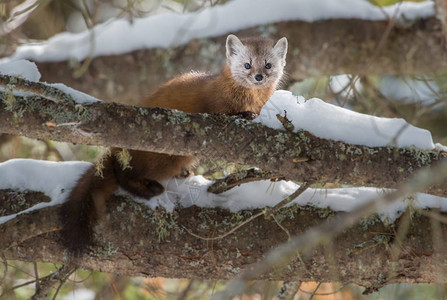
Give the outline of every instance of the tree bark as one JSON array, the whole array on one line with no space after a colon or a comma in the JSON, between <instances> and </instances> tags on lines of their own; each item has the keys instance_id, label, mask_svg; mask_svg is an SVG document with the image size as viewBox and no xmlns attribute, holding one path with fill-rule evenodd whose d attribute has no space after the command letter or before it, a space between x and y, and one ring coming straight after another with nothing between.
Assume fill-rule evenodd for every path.
<instances>
[{"instance_id":1,"label":"tree bark","mask_svg":"<svg viewBox=\"0 0 447 300\"><path fill-rule=\"evenodd\" d=\"M107 207L107 212L96 230L94 245L78 262L83 268L131 276L156 276L176 278L227 279L232 278L261 260L267 251L286 241L289 235L299 234L316 225L327 222L333 218L344 214L316 208L295 206L281 209L274 215L276 219L260 217L248 223L226 238L209 241L200 240L188 233L187 229L202 237L215 237L227 232L244 220L260 211L258 210L231 213L225 210L193 207L178 209L171 214L161 210L150 211L146 206L120 196L112 199ZM447 276L441 270L447 256L447 225L425 215L430 211L407 212L392 225L384 225L375 214L366 217L337 237L325 237L331 241L323 247L318 247L305 256L298 255L284 266L260 275L257 279L297 281L339 281L343 283L355 283L373 290L390 283L446 282ZM2 232L1 237L10 236L12 231L22 236L16 236L18 242L4 252L6 259L60 263L67 263L66 253L58 243L59 237L56 231L60 226L58 216L59 206L54 206L22 215L0 226L9 230ZM25 232L31 225L27 223L29 219L46 221L39 224L42 230L31 235ZM33 196L31 192L23 196L29 201ZM446 216L437 215L440 219ZM11 227L8 223L17 224Z\"/></svg>"},{"instance_id":2,"label":"tree bark","mask_svg":"<svg viewBox=\"0 0 447 300\"><path fill-rule=\"evenodd\" d=\"M384 188L396 188L418 169L430 166L447 158L447 153L438 150L428 151L412 148L372 147L360 146L320 139L305 131L293 132L276 130L231 116L222 115L192 114L158 108L153 109L102 102L81 105L69 101L56 103L39 97L16 98L13 103L7 103L7 94L3 92L0 96L0 130L4 133L27 136L33 138L151 151L179 155L192 155L202 158L227 161L249 165L272 171L289 179L302 182L348 184L358 186L370 186ZM434 195L447 196L447 184L445 182L423 191ZM16 86L22 85L20 78Z\"/></svg>"},{"instance_id":3,"label":"tree bark","mask_svg":"<svg viewBox=\"0 0 447 300\"><path fill-rule=\"evenodd\" d=\"M286 71L290 75L289 80L295 81L313 77L342 74L371 75L389 74L404 75L431 73L445 69L447 65L443 43L444 39L441 22L434 18L415 21L407 21L398 20L392 24L386 21L346 20L329 20L310 23L298 21L273 24L248 29L235 33L241 36L268 35L276 39L286 35L289 41ZM193 70L199 70L215 73L220 72L225 62L225 36L215 38L194 40L186 45L171 49L156 49L140 50L120 55L94 58L85 73L79 78L72 78L77 68L66 62L37 63L43 81L52 82L61 82L71 87L101 99L116 102L137 103L151 91L174 76ZM390 25L390 33L382 40Z\"/></svg>"}]
</instances>

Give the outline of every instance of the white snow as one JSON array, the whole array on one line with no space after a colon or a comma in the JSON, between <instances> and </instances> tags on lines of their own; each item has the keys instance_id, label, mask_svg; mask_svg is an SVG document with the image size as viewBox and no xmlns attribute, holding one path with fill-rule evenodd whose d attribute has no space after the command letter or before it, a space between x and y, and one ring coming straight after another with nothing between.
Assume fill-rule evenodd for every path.
<instances>
[{"instance_id":1,"label":"white snow","mask_svg":"<svg viewBox=\"0 0 447 300\"><path fill-rule=\"evenodd\" d=\"M163 183L166 188L166 192L148 201L143 199L135 199L153 209L160 206L172 211L176 206L187 207L194 205L201 207L219 207L227 209L233 212L246 209L262 208L268 206L273 206L295 191L300 186L290 181L271 182L267 180L263 181L247 183L219 195L206 192L212 182L201 176L194 176L186 179L175 178ZM22 212L23 213L49 206L59 204L64 201L78 179L92 164L84 162L54 162L26 159L13 159L0 164L0 189L15 189L21 191L30 190L43 192L53 200L49 203L40 203ZM381 189L360 187L359 188L319 189L308 189L293 202L303 206L308 205L323 208L330 208L335 211L351 211L367 201L370 201L389 191ZM402 199L395 204L392 209L384 207L377 213L385 221L393 221L403 212L409 203L416 208L439 208L443 211L447 211L447 202L445 198L424 194L417 194L414 201ZM18 214L0 217L0 224L8 221Z\"/></svg>"},{"instance_id":2,"label":"white snow","mask_svg":"<svg viewBox=\"0 0 447 300\"><path fill-rule=\"evenodd\" d=\"M52 199L51 203L40 203L24 211L25 212L45 207L51 205L62 203L68 195L69 191L73 188L78 178L93 164L86 162L57 162L27 159L12 159L0 164L0 189L13 189L21 191L29 190L42 192ZM0 224L12 219L15 215L0 217Z\"/></svg>"},{"instance_id":3,"label":"white snow","mask_svg":"<svg viewBox=\"0 0 447 300\"><path fill-rule=\"evenodd\" d=\"M199 175L184 179L174 178L164 183L167 191L161 195L153 198L148 201L141 199L135 199L146 204L153 209L159 206L166 208L168 211L172 211L176 205L187 207L194 205L201 207L221 207L234 212L242 210L272 207L297 190L300 186L290 181L272 182L268 180L247 183L218 195L207 192L208 187L214 182ZM289 205L297 204L301 206L311 206L321 208L329 208L335 211L350 212L365 203L378 198L386 193L394 191L389 189L381 189L370 187L359 187L355 188L317 189L309 188ZM419 209L430 208L437 208L447 212L447 202L445 198L426 194L418 193L412 198L404 198L397 201L390 207L382 207L377 213L384 222L392 222L404 212L409 204Z\"/></svg>"},{"instance_id":4,"label":"white snow","mask_svg":"<svg viewBox=\"0 0 447 300\"><path fill-rule=\"evenodd\" d=\"M34 82L39 82L41 75L35 63L31 62L27 60L20 59L15 61L6 61L0 62L0 74L5 75L12 76L16 76L29 81ZM52 83L40 82L46 85L60 90L69 95L78 103L90 103L100 101L94 97L69 87L61 83ZM25 96L29 93L24 93L19 91L14 91L14 95ZM0 88L0 91L4 89Z\"/></svg>"},{"instance_id":5,"label":"white snow","mask_svg":"<svg viewBox=\"0 0 447 300\"><path fill-rule=\"evenodd\" d=\"M75 289L63 297L62 300L91 300L95 299L96 294L94 291L84 288L78 288L76 289Z\"/></svg>"},{"instance_id":6,"label":"white snow","mask_svg":"<svg viewBox=\"0 0 447 300\"><path fill-rule=\"evenodd\" d=\"M30 59L36 61L58 61L72 59L82 60L89 56L114 55L141 49L160 47L165 48L184 44L193 39L217 36L237 31L250 27L284 21L298 20L310 22L328 19L348 19L353 18L369 20L386 20L393 17L400 19L409 20L434 16L434 2L430 1L420 2L407 2L385 7L377 7L367 1L355 0L257 0L255 13L253 9L253 0L239 0L212 7L193 13L180 14L175 12L134 19L132 23L124 19L116 19L97 25L90 31L85 31L78 33L63 32L54 36L45 42L25 44L17 48L16 53L3 61L22 59Z\"/></svg>"},{"instance_id":7,"label":"white snow","mask_svg":"<svg viewBox=\"0 0 447 300\"><path fill-rule=\"evenodd\" d=\"M12 76L20 77L27 80L37 82L42 77L35 63L25 60L16 60L18 61L13 61L6 63L0 63L0 74Z\"/></svg>"},{"instance_id":8,"label":"white snow","mask_svg":"<svg viewBox=\"0 0 447 300\"><path fill-rule=\"evenodd\" d=\"M268 102L264 105L259 116L254 121L276 129L284 129L282 124L275 115L279 114L284 117L285 114L295 127L295 131L302 129L306 130L318 137L325 139L330 139L356 145L364 145L372 147L394 146L399 147L409 147L414 146L418 148L427 150L435 148L430 131L415 127L407 123L404 119L392 118L382 118L359 113L337 106L327 103L317 98L313 98L306 101L302 96L295 97L291 92L281 90L275 92Z\"/></svg>"},{"instance_id":9,"label":"white snow","mask_svg":"<svg viewBox=\"0 0 447 300\"><path fill-rule=\"evenodd\" d=\"M401 78L394 76L382 76L380 83L380 92L386 97L390 99L402 101L405 103L420 102L424 106L434 104L440 96L440 89L436 82L431 80L428 76L421 76L418 78L405 77Z\"/></svg>"}]
</instances>

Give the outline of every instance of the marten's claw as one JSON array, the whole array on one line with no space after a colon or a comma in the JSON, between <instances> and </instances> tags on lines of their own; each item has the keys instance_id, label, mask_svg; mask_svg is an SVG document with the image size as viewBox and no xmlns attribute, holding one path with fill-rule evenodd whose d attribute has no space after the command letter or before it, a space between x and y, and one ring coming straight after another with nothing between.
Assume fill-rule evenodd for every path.
<instances>
[{"instance_id":1,"label":"marten's claw","mask_svg":"<svg viewBox=\"0 0 447 300\"><path fill-rule=\"evenodd\" d=\"M250 111L246 111L239 113L238 116L247 120L251 120L250 121L258 117L259 116L255 113Z\"/></svg>"}]
</instances>

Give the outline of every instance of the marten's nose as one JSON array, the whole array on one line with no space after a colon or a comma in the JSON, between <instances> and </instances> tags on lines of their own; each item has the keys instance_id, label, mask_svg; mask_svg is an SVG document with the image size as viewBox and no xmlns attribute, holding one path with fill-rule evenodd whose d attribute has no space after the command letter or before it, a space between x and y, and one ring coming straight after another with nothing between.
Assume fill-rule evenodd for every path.
<instances>
[{"instance_id":1,"label":"marten's nose","mask_svg":"<svg viewBox=\"0 0 447 300\"><path fill-rule=\"evenodd\" d=\"M264 77L260 74L259 74L255 75L256 82L257 81L261 81L263 78Z\"/></svg>"}]
</instances>

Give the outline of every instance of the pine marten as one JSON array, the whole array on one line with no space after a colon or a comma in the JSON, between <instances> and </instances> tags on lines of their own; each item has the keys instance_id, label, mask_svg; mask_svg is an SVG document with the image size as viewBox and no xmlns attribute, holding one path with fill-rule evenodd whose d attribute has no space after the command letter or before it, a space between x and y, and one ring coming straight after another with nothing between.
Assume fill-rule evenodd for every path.
<instances>
[{"instance_id":1,"label":"pine marten","mask_svg":"<svg viewBox=\"0 0 447 300\"><path fill-rule=\"evenodd\" d=\"M259 114L261 109L276 89L283 75L288 44L285 36L277 41L259 37L239 40L235 35L228 35L226 42L226 65L220 74L212 75L205 73L192 72L176 77L160 87L143 100L140 105L146 107L159 107L179 110L190 113L223 113L233 115L244 113ZM195 157L169 155L151 152L128 150L131 157L128 166L122 166L116 156L122 149L112 149L112 153L103 159L102 176L94 175L97 169L93 166L83 174L61 208L62 232L61 236L63 244L71 254L80 255L91 242L94 227L104 210L106 201L110 198L119 186L134 195L148 199L164 192L164 187L158 182L178 175L196 163Z\"/></svg>"}]
</instances>

